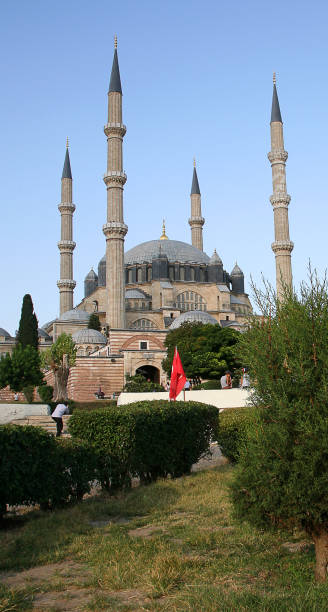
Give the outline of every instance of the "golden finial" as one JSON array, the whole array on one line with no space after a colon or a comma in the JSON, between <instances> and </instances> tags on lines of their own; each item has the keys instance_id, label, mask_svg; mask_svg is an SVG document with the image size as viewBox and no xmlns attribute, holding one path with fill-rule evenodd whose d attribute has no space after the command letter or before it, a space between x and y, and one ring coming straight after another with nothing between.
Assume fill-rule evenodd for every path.
<instances>
[{"instance_id":1,"label":"golden finial","mask_svg":"<svg viewBox=\"0 0 328 612\"><path fill-rule=\"evenodd\" d=\"M161 235L160 240L168 240L168 237L166 235L165 223L165 219L163 219L162 230L162 237Z\"/></svg>"},{"instance_id":2,"label":"golden finial","mask_svg":"<svg viewBox=\"0 0 328 612\"><path fill-rule=\"evenodd\" d=\"M193 161L193 165L195 169L196 167L196 160L194 156Z\"/></svg>"},{"instance_id":3,"label":"golden finial","mask_svg":"<svg viewBox=\"0 0 328 612\"><path fill-rule=\"evenodd\" d=\"M275 86L276 82L276 72L273 72L273 83Z\"/></svg>"},{"instance_id":4,"label":"golden finial","mask_svg":"<svg viewBox=\"0 0 328 612\"><path fill-rule=\"evenodd\" d=\"M114 48L117 49L117 35L115 35L114 38Z\"/></svg>"},{"instance_id":5,"label":"golden finial","mask_svg":"<svg viewBox=\"0 0 328 612\"><path fill-rule=\"evenodd\" d=\"M66 146L67 150L69 147L69 139L67 136Z\"/></svg>"}]
</instances>

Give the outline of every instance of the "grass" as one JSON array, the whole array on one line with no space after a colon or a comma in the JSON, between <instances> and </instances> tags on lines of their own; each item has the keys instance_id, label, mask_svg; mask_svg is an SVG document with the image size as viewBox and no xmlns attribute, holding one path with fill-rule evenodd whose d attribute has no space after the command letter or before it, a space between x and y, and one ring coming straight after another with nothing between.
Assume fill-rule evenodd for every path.
<instances>
[{"instance_id":1,"label":"grass","mask_svg":"<svg viewBox=\"0 0 328 612\"><path fill-rule=\"evenodd\" d=\"M232 610L291 611L321 611L327 608L328 584L315 585L313 578L314 551L311 546L306 552L290 553L281 544L307 539L304 533L263 532L232 520L228 491L228 484L233 475L233 468L226 466L215 470L206 471L172 481L162 481L147 487L140 487L113 498L102 494L78 505L49 514L33 511L15 519L7 518L0 531L0 572L15 571L69 560L86 568L81 579L71 571L55 581L49 577L33 586L43 592L64 590L75 583L82 589L86 589L90 596L78 609L120 611L139 610L228 612ZM27 584L25 589L2 586L0 592L0 611L31 609L32 586Z\"/></svg>"}]
</instances>

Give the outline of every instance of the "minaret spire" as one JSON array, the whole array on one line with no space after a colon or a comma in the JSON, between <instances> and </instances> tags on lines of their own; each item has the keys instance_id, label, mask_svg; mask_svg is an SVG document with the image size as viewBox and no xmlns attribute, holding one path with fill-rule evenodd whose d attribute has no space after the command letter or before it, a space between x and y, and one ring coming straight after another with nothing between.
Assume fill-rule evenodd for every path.
<instances>
[{"instance_id":1,"label":"minaret spire","mask_svg":"<svg viewBox=\"0 0 328 612\"><path fill-rule=\"evenodd\" d=\"M196 161L194 157L194 163L192 183L191 190L191 216L189 220L189 224L191 227L191 237L192 245L199 249L199 250L203 251L203 243L202 228L204 224L205 220L202 216L201 209L201 197L197 173L196 168Z\"/></svg>"},{"instance_id":2,"label":"minaret spire","mask_svg":"<svg viewBox=\"0 0 328 612\"><path fill-rule=\"evenodd\" d=\"M276 85L276 77L274 72L272 107L270 128L271 130L271 150L268 155L272 170L273 194L270 198L274 213L274 222L275 240L272 244L272 249L275 254L276 264L276 287L278 299L282 297L284 284L292 288L292 278L291 255L294 246L292 241L290 240L289 231L288 206L291 198L287 193L286 180L286 170L285 165L289 154L284 150L283 127Z\"/></svg>"},{"instance_id":3,"label":"minaret spire","mask_svg":"<svg viewBox=\"0 0 328 612\"><path fill-rule=\"evenodd\" d=\"M123 187L126 181L126 175L123 170L123 157L122 153L123 143L123 138L126 132L126 128L122 121L122 93L118 60L117 51L117 39L114 40L114 55L108 97L108 122L105 126L104 131L107 137L107 171L104 178L107 190L107 222L103 227L103 231L106 237L106 284L108 300L107 302L106 317L107 324L113 329L125 328L125 294L124 271L124 238L128 230L123 218Z\"/></svg>"},{"instance_id":4,"label":"minaret spire","mask_svg":"<svg viewBox=\"0 0 328 612\"><path fill-rule=\"evenodd\" d=\"M57 283L60 295L60 315L69 310L73 309L73 293L76 283L73 279L73 252L76 244L73 240L73 214L75 210L75 206L72 202L72 178L68 145L68 140L67 138L66 151L61 182L61 202L58 207L61 214L61 239L58 243L58 247L60 252L60 279Z\"/></svg>"}]
</instances>

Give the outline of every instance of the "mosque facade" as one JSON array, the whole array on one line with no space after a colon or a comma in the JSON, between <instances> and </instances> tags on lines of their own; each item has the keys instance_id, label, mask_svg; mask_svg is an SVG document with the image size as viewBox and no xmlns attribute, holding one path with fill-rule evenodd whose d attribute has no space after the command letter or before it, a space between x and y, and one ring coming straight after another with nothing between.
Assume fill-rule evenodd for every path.
<instances>
[{"instance_id":1,"label":"mosque facade","mask_svg":"<svg viewBox=\"0 0 328 612\"><path fill-rule=\"evenodd\" d=\"M72 334L77 347L77 362L71 373L69 383L69 395L78 400L93 399L95 390L101 386L107 397L123 389L126 374L132 375L140 371L156 382L165 382L165 376L161 363L166 354L164 343L167 332L177 327L187 320L216 324L243 332L252 307L244 286L244 275L237 262L231 272L225 270L220 256L216 251L210 256L203 250L203 230L205 223L202 211L201 194L195 162L192 172L189 225L191 230L191 243L168 239L164 221L161 236L138 245L125 252L124 243L128 228L124 220L123 194L127 177L123 169L123 140L126 132L122 112L122 91L116 40L108 94L108 117L104 130L107 141L107 167L104 179L107 195L107 217L102 229L105 237L106 251L96 271L92 269L87 273L84 283L84 299L74 308L73 253L76 245L73 239L73 220L75 208L73 201L73 184L68 143L66 151L61 183L61 201L58 207L61 217L61 235L58 244L60 255L60 278L58 282L60 310L59 316L42 327L43 341L47 346L63 332ZM282 123L275 82L271 121L271 150L269 157L272 167L274 192L270 199L274 209L275 241L272 246L276 257L277 280L283 278L291 283L291 252L293 245L289 239L288 218L289 197L286 192L285 165L287 157L283 144ZM88 329L89 316L94 312L98 314L102 332ZM5 345L10 342L6 331L1 329ZM0 335L0 352L3 350Z\"/></svg>"}]
</instances>

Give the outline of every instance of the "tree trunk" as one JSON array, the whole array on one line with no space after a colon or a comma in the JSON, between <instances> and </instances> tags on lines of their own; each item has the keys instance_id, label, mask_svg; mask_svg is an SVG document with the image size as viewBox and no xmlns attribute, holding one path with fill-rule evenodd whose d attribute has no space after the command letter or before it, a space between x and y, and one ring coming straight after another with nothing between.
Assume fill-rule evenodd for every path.
<instances>
[{"instance_id":1,"label":"tree trunk","mask_svg":"<svg viewBox=\"0 0 328 612\"><path fill-rule=\"evenodd\" d=\"M316 581L321 582L325 581L327 577L328 553L328 532L322 529L322 530L316 532L312 532L312 536L315 546L316 560L315 573L315 577Z\"/></svg>"},{"instance_id":2,"label":"tree trunk","mask_svg":"<svg viewBox=\"0 0 328 612\"><path fill-rule=\"evenodd\" d=\"M67 384L69 375L69 371L68 360L67 355L63 355L62 364L54 373L55 378L54 391L54 401L58 402L61 399L67 401Z\"/></svg>"}]
</instances>

